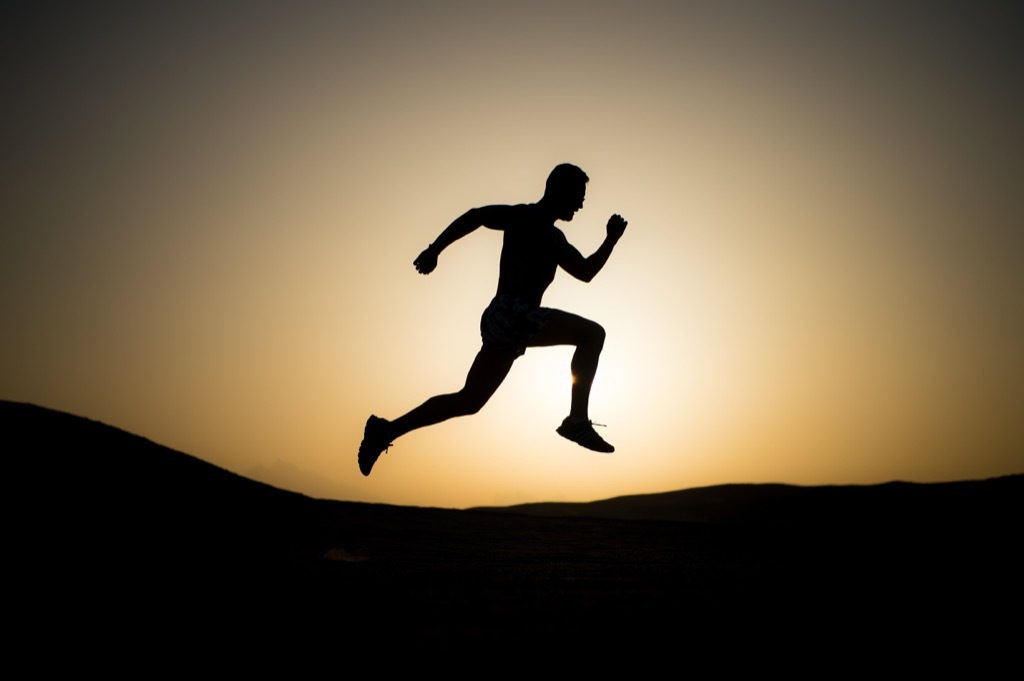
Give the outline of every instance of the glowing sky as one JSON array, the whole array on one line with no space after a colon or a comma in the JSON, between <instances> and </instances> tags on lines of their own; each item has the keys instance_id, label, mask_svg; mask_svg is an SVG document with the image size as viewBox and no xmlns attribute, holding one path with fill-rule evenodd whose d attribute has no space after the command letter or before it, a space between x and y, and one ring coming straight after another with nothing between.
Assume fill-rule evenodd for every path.
<instances>
[{"instance_id":1,"label":"glowing sky","mask_svg":"<svg viewBox=\"0 0 1024 681\"><path fill-rule=\"evenodd\" d=\"M439 2L311 2L45 3L5 13L0 289L0 397L60 409L108 423L251 477L319 497L450 507L552 500L580 501L733 482L832 484L969 479L1024 472L1024 89L1019 70L1024 33L1012 3L880 2ZM431 276L417 275L411 261L453 218L474 205L536 201L549 169L563 161L579 164L591 177L585 208L563 230L584 254L598 247L608 215L618 212L631 224L607 266L590 285L559 275L544 302L600 321L609 332L590 409L616 453L589 453L553 433L569 407L568 347L530 350L483 412L402 437L366 479L356 467L356 451L367 415L395 417L434 394L459 388L479 343L477 321L495 286L500 235L483 229L450 247Z\"/></svg>"}]
</instances>

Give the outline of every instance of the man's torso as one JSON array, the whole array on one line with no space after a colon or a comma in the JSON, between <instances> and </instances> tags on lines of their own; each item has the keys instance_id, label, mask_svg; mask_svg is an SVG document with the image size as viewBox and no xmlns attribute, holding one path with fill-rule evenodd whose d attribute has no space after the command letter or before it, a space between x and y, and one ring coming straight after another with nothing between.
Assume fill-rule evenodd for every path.
<instances>
[{"instance_id":1,"label":"man's torso","mask_svg":"<svg viewBox=\"0 0 1024 681\"><path fill-rule=\"evenodd\" d=\"M511 219L501 227L504 231L497 295L511 295L531 304L539 306L544 293L554 278L566 240L563 233L550 222L544 219L530 205L521 205L510 212Z\"/></svg>"}]
</instances>

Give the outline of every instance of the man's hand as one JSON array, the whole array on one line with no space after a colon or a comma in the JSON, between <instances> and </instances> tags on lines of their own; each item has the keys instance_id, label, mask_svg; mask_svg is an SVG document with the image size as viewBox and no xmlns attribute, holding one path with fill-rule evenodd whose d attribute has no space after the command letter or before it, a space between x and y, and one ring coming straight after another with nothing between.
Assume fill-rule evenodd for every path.
<instances>
[{"instance_id":1,"label":"man's hand","mask_svg":"<svg viewBox=\"0 0 1024 681\"><path fill-rule=\"evenodd\" d=\"M609 220L607 224L607 233L608 237L617 240L623 235L628 223L619 214L614 214Z\"/></svg>"},{"instance_id":2,"label":"man's hand","mask_svg":"<svg viewBox=\"0 0 1024 681\"><path fill-rule=\"evenodd\" d=\"M420 254L414 261L414 265L418 272L422 274L429 274L436 268L438 255L431 245Z\"/></svg>"}]
</instances>

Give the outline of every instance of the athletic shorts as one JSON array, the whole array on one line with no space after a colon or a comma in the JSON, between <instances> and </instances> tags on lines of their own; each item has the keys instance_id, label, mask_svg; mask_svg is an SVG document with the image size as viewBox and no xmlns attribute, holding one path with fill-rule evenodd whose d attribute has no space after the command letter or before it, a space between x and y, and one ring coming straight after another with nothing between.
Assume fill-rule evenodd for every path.
<instances>
[{"instance_id":1,"label":"athletic shorts","mask_svg":"<svg viewBox=\"0 0 1024 681\"><path fill-rule=\"evenodd\" d=\"M481 335L484 347L506 350L512 350L519 356L525 353L527 342L546 324L550 309L536 306L504 293L494 298L482 314L480 322Z\"/></svg>"}]
</instances>

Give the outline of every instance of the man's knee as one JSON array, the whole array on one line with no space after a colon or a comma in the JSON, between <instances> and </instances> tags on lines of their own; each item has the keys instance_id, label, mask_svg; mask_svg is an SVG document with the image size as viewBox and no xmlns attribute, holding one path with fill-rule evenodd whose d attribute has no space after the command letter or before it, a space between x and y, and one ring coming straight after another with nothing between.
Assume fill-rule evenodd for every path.
<instances>
[{"instance_id":1,"label":"man's knee","mask_svg":"<svg viewBox=\"0 0 1024 681\"><path fill-rule=\"evenodd\" d=\"M603 326L596 322L588 321L586 332L587 340L591 343L599 347L603 346L606 336L606 332Z\"/></svg>"}]
</instances>

